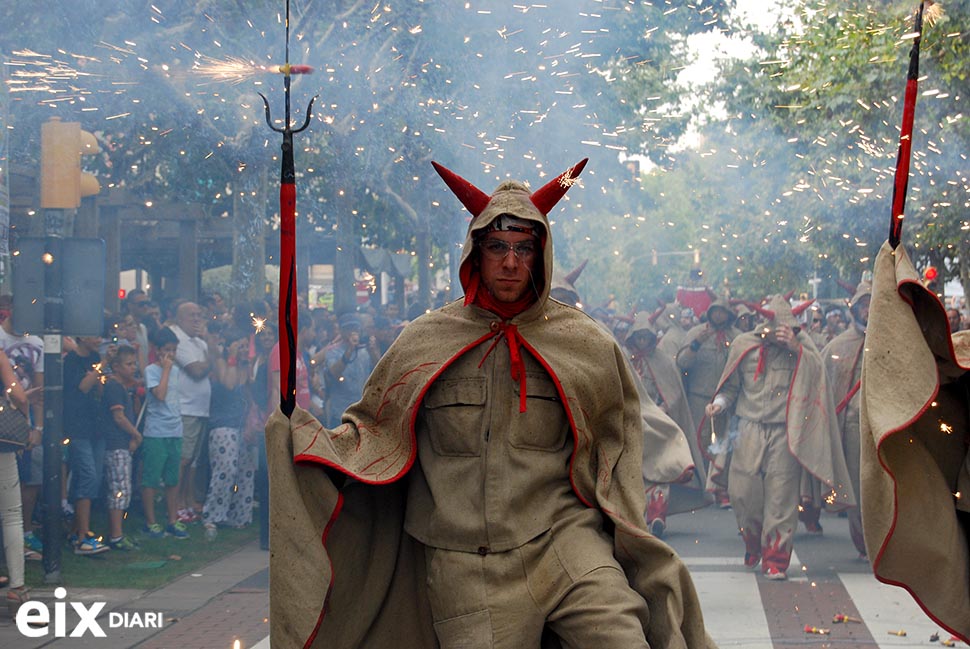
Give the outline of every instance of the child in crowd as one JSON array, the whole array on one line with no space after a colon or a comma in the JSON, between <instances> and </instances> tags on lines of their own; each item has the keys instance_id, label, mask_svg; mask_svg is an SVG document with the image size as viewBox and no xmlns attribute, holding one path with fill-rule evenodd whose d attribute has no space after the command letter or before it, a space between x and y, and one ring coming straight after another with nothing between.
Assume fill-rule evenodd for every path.
<instances>
[{"instance_id":1,"label":"child in crowd","mask_svg":"<svg viewBox=\"0 0 970 649\"><path fill-rule=\"evenodd\" d=\"M90 531L91 501L98 497L103 477L103 463L106 440L99 429L99 405L98 400L101 390L101 359L98 349L102 341L100 336L81 336L76 339L76 348L66 355L63 365L63 398L64 412L71 415L64 418L64 430L66 438L70 439L69 461L71 472L71 497L75 507L74 532L70 538L75 554L82 555L100 554L111 549Z\"/></svg>"},{"instance_id":2,"label":"child in crowd","mask_svg":"<svg viewBox=\"0 0 970 649\"><path fill-rule=\"evenodd\" d=\"M108 361L112 372L103 389L102 402L103 429L105 437L105 453L104 462L108 488L107 499L109 519L109 531L108 546L115 550L132 551L138 547L131 539L123 534L123 517L130 503L132 487L132 455L142 441L142 436L135 426L134 403L132 395L138 384L136 377L139 371L137 349L123 344L114 350Z\"/></svg>"},{"instance_id":3,"label":"child in crowd","mask_svg":"<svg viewBox=\"0 0 970 649\"><path fill-rule=\"evenodd\" d=\"M153 539L170 535L178 539L188 538L186 526L177 519L177 492L181 459L182 425L180 401L177 389L180 371L174 364L175 353L178 345L178 338L170 328L162 327L149 336L156 350L156 361L146 367L145 374L147 403L146 403L142 467L142 500L146 522L143 532ZM155 520L155 492L164 486L168 525L164 528Z\"/></svg>"}]
</instances>

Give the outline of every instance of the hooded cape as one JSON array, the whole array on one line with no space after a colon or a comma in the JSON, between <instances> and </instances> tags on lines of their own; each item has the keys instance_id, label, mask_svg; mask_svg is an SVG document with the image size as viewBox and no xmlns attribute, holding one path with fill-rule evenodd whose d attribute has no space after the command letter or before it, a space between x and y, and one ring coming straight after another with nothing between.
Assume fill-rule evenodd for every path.
<instances>
[{"instance_id":1,"label":"hooded cape","mask_svg":"<svg viewBox=\"0 0 970 649\"><path fill-rule=\"evenodd\" d=\"M951 337L943 304L919 282L919 276L902 245L894 251L886 242L876 258L862 375L861 430L861 500L865 543L877 580L905 588L932 619L970 644L970 553L967 518L970 507L970 468L967 451L970 438L970 334L961 331Z\"/></svg>"},{"instance_id":2,"label":"hooded cape","mask_svg":"<svg viewBox=\"0 0 970 649\"><path fill-rule=\"evenodd\" d=\"M707 478L704 468L704 459L697 445L694 426L679 370L672 359L663 353L658 346L649 357L641 359L640 369L633 367L642 373L644 385L649 380L657 391L666 408L665 413L677 427L676 439L685 441L688 445L693 472L691 479L686 484L671 483L671 499L667 510L669 514L690 511L710 505L714 499L704 490ZM656 335L656 328L649 322L647 314L641 313L636 316L627 339L638 331L647 330ZM645 447L645 460L649 460L649 437ZM641 394L641 400L652 400L651 394ZM654 482L671 482L671 480L650 480ZM651 479L645 469L645 479ZM648 426L648 430L658 427ZM671 446L668 441L665 446Z\"/></svg>"},{"instance_id":3,"label":"hooded cape","mask_svg":"<svg viewBox=\"0 0 970 649\"><path fill-rule=\"evenodd\" d=\"M460 272L465 288L474 274L473 236L503 213L539 222L544 232L542 276L536 278L537 302L507 322L477 306L455 302L415 320L405 328L372 373L360 401L345 411L342 425L330 431L298 407L288 421L278 409L267 425L267 450L271 482L271 641L275 649L295 647L388 649L437 648L426 591L423 546L403 531L408 472L416 459L415 420L429 386L456 359L468 351L506 339L537 358L555 384L570 425L574 447L570 465L571 488L582 503L599 508L614 539L614 553L635 590L645 598L651 615L644 632L653 647L714 647L705 630L697 594L684 564L671 548L648 533L642 515L645 505L642 479L643 419L635 383L621 350L611 336L578 309L547 299L552 271L552 246L547 217L531 203L528 191L519 183L503 183L474 218L467 234ZM511 344L498 347L491 353L513 353Z\"/></svg>"},{"instance_id":4,"label":"hooded cape","mask_svg":"<svg viewBox=\"0 0 970 649\"><path fill-rule=\"evenodd\" d=\"M842 450L841 439L821 355L803 330L796 335L801 344L789 391L786 412L786 428L789 450L803 467L832 491L828 503L847 506L856 502ZM725 368L717 388L718 393L727 380L739 367L743 358L750 353L757 354L763 340L759 333L747 332L734 339ZM707 418L697 430L704 431Z\"/></svg>"}]
</instances>

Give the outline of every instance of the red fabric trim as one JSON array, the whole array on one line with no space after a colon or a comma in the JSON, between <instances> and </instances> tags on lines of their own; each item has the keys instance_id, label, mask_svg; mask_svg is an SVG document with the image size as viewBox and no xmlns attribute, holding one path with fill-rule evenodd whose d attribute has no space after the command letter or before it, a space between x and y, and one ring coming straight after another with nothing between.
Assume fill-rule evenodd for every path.
<instances>
[{"instance_id":1,"label":"red fabric trim","mask_svg":"<svg viewBox=\"0 0 970 649\"><path fill-rule=\"evenodd\" d=\"M838 415L846 408L861 387L861 379L856 382L848 392L843 400L836 406L835 413Z\"/></svg>"},{"instance_id":2,"label":"red fabric trim","mask_svg":"<svg viewBox=\"0 0 970 649\"><path fill-rule=\"evenodd\" d=\"M546 371L551 378L557 390L568 420L573 437L574 445L574 449L571 455L569 472L570 476L570 483L573 491L582 503L588 507L595 507L592 503L584 497L576 485L574 478L574 466L578 449L580 443L577 426L563 388L559 378L545 359L528 342L523 339L521 343L533 356Z\"/></svg>"},{"instance_id":3,"label":"red fabric trim","mask_svg":"<svg viewBox=\"0 0 970 649\"><path fill-rule=\"evenodd\" d=\"M334 582L334 572L332 562L330 568L330 580L322 607L316 624L312 632L304 644L304 649L309 649L314 642L329 607L329 600ZM321 544L325 549L327 538L342 509L344 501L342 494L338 494L338 501L321 536Z\"/></svg>"}]
</instances>

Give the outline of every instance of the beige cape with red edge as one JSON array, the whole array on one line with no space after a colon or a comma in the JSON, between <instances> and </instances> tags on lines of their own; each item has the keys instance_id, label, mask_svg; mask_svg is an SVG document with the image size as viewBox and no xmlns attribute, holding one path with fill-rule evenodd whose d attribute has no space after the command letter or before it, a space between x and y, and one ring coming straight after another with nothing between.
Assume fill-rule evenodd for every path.
<instances>
[{"instance_id":1,"label":"beige cape with red edge","mask_svg":"<svg viewBox=\"0 0 970 649\"><path fill-rule=\"evenodd\" d=\"M428 609L423 570L423 548L403 531L407 473L415 459L413 423L425 389L453 358L478 344L489 344L494 334L487 312L455 302L412 322L374 371L361 402L349 408L339 429L326 430L307 412L297 409L289 421L277 410L267 426L267 450L271 479L271 628L273 648L305 647L388 649L437 646ZM517 325L524 345L545 366L558 385L572 425L575 447L570 475L576 494L590 505L601 509L615 539L615 552L633 587L645 597L651 613L646 636L653 647L712 647L691 578L674 550L645 531L642 515L644 500L641 476L642 421L636 391L619 349L610 336L578 310L549 300L540 318ZM324 467L336 467L355 478L338 492ZM591 367L589 359L603 359Z\"/></svg>"},{"instance_id":2,"label":"beige cape with red edge","mask_svg":"<svg viewBox=\"0 0 970 649\"><path fill-rule=\"evenodd\" d=\"M855 505L856 501L842 450L841 438L821 356L805 331L797 334L801 345L789 392L786 415L786 428L789 450L803 467L832 491L827 502L838 507ZM749 332L736 337L732 343L727 361L715 394L720 391L730 375L737 370L743 358L750 353L757 353L763 339L759 333ZM702 432L707 424L706 416L698 430Z\"/></svg>"},{"instance_id":3,"label":"beige cape with red edge","mask_svg":"<svg viewBox=\"0 0 970 649\"><path fill-rule=\"evenodd\" d=\"M970 642L970 552L966 530L957 519L957 510L970 511L970 470L966 448L970 439L970 375L970 333L959 332L950 338L944 307L936 296L920 284L919 276L901 245L894 253L887 242L877 254L862 376L861 429L861 468L862 516L866 546L877 580L905 588L930 617L966 642Z\"/></svg>"}]
</instances>

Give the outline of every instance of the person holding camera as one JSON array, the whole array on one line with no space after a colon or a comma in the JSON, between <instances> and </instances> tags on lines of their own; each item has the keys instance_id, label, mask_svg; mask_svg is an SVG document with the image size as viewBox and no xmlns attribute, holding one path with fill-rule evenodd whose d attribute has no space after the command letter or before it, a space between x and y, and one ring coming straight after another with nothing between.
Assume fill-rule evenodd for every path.
<instances>
[{"instance_id":1,"label":"person holding camera","mask_svg":"<svg viewBox=\"0 0 970 649\"><path fill-rule=\"evenodd\" d=\"M341 423L341 414L352 404L360 399L367 379L380 358L381 354L376 337L370 335L365 343L362 339L362 322L356 314L346 313L339 317L339 338L327 348L325 354L327 389L329 397L328 426L335 427Z\"/></svg>"},{"instance_id":2,"label":"person holding camera","mask_svg":"<svg viewBox=\"0 0 970 649\"><path fill-rule=\"evenodd\" d=\"M767 322L762 326L735 338L713 399L704 410L709 419L731 409L738 418L738 433L728 471L728 492L745 546L744 565L755 571L761 563L761 573L769 580L785 580L791 557L800 501L803 469L822 482L827 502L848 507L856 502L842 451L839 430L821 356L807 332L801 330L791 307L783 297L775 295L761 311ZM811 303L795 308L800 312Z\"/></svg>"}]
</instances>

